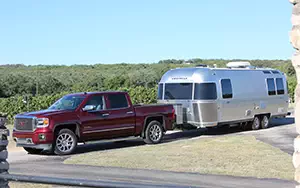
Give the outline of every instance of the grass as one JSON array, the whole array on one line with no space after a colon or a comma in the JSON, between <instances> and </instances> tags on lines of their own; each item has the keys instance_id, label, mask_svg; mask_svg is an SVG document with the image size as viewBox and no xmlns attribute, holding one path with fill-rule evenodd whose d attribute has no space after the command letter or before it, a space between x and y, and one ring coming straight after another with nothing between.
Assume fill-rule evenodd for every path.
<instances>
[{"instance_id":1,"label":"grass","mask_svg":"<svg viewBox=\"0 0 300 188\"><path fill-rule=\"evenodd\" d=\"M289 108L295 108L295 103L289 103Z\"/></svg>"},{"instance_id":2,"label":"grass","mask_svg":"<svg viewBox=\"0 0 300 188\"><path fill-rule=\"evenodd\" d=\"M16 182L13 182L9 183L10 188L52 188L52 186L51 185L41 184L36 184L22 183Z\"/></svg>"},{"instance_id":3,"label":"grass","mask_svg":"<svg viewBox=\"0 0 300 188\"><path fill-rule=\"evenodd\" d=\"M173 142L156 145L146 145L134 147L88 153L74 156L64 161L65 164L77 164L98 166L131 168L144 169L150 169L181 172L192 172L208 174L230 175L263 178L273 178L293 180L294 170L292 163L292 157L278 149L255 139L253 136L224 136L224 137L197 139Z\"/></svg>"}]
</instances>

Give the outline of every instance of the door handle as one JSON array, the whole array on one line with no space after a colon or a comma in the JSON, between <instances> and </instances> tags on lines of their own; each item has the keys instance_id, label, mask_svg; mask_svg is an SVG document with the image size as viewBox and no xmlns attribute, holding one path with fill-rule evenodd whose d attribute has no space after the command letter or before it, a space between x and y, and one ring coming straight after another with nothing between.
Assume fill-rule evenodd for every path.
<instances>
[{"instance_id":1,"label":"door handle","mask_svg":"<svg viewBox=\"0 0 300 188\"><path fill-rule=\"evenodd\" d=\"M104 114L102 114L102 117L106 117L110 115L107 113Z\"/></svg>"},{"instance_id":2,"label":"door handle","mask_svg":"<svg viewBox=\"0 0 300 188\"><path fill-rule=\"evenodd\" d=\"M133 111L129 111L129 112L126 113L128 114L133 114Z\"/></svg>"},{"instance_id":3,"label":"door handle","mask_svg":"<svg viewBox=\"0 0 300 188\"><path fill-rule=\"evenodd\" d=\"M231 101L226 101L226 104L229 104L230 102Z\"/></svg>"}]
</instances>

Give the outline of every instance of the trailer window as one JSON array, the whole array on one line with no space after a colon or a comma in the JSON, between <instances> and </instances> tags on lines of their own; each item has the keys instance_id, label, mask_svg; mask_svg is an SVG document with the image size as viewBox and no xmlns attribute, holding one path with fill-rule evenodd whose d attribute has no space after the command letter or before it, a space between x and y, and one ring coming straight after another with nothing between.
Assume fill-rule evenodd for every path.
<instances>
[{"instance_id":1,"label":"trailer window","mask_svg":"<svg viewBox=\"0 0 300 188\"><path fill-rule=\"evenodd\" d=\"M284 94L284 90L283 79L281 78L276 78L276 82L277 92L278 95L283 95Z\"/></svg>"},{"instance_id":2,"label":"trailer window","mask_svg":"<svg viewBox=\"0 0 300 188\"><path fill-rule=\"evenodd\" d=\"M191 83L168 83L170 84L165 84L165 92L164 99L178 99L182 100L187 99L192 99L192 92L193 84Z\"/></svg>"},{"instance_id":3,"label":"trailer window","mask_svg":"<svg viewBox=\"0 0 300 188\"><path fill-rule=\"evenodd\" d=\"M214 83L200 83L202 84L197 83L195 84L194 99L197 100L213 100L217 99L216 84Z\"/></svg>"},{"instance_id":4,"label":"trailer window","mask_svg":"<svg viewBox=\"0 0 300 188\"><path fill-rule=\"evenodd\" d=\"M279 72L277 71L272 71L273 74L279 74Z\"/></svg>"},{"instance_id":5,"label":"trailer window","mask_svg":"<svg viewBox=\"0 0 300 188\"><path fill-rule=\"evenodd\" d=\"M232 88L231 80L229 79L222 79L221 82L222 91L222 95L224 99L231 98L233 97Z\"/></svg>"},{"instance_id":6,"label":"trailer window","mask_svg":"<svg viewBox=\"0 0 300 188\"><path fill-rule=\"evenodd\" d=\"M159 84L158 87L158 92L157 99L161 100L163 96L163 84Z\"/></svg>"},{"instance_id":7,"label":"trailer window","mask_svg":"<svg viewBox=\"0 0 300 188\"><path fill-rule=\"evenodd\" d=\"M276 95L276 92L274 80L273 78L268 78L267 80L268 94L271 95Z\"/></svg>"}]
</instances>

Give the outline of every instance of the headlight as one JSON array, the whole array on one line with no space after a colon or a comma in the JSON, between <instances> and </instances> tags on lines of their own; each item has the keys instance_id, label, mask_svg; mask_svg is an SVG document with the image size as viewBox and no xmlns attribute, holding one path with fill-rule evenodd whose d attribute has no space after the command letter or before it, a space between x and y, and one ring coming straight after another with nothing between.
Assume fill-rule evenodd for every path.
<instances>
[{"instance_id":1,"label":"headlight","mask_svg":"<svg viewBox=\"0 0 300 188\"><path fill-rule=\"evenodd\" d=\"M47 118L38 118L37 121L37 126L35 127L39 128L43 128L48 126L49 124L49 119Z\"/></svg>"}]
</instances>

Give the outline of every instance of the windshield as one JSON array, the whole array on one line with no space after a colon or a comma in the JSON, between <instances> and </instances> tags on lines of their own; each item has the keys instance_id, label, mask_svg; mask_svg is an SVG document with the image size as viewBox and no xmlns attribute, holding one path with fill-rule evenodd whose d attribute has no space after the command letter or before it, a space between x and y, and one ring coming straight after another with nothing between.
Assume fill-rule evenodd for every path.
<instances>
[{"instance_id":1,"label":"windshield","mask_svg":"<svg viewBox=\"0 0 300 188\"><path fill-rule=\"evenodd\" d=\"M48 108L51 110L75 110L82 102L85 98L85 96L65 96L63 97L57 101L52 105Z\"/></svg>"},{"instance_id":2,"label":"windshield","mask_svg":"<svg viewBox=\"0 0 300 188\"><path fill-rule=\"evenodd\" d=\"M192 92L193 84L191 83L168 83L170 84L165 84L165 99L182 99L180 100L188 99L192 99Z\"/></svg>"},{"instance_id":3,"label":"windshield","mask_svg":"<svg viewBox=\"0 0 300 188\"><path fill-rule=\"evenodd\" d=\"M216 83L197 83L195 84L194 95L194 100L213 100L217 99Z\"/></svg>"}]
</instances>

